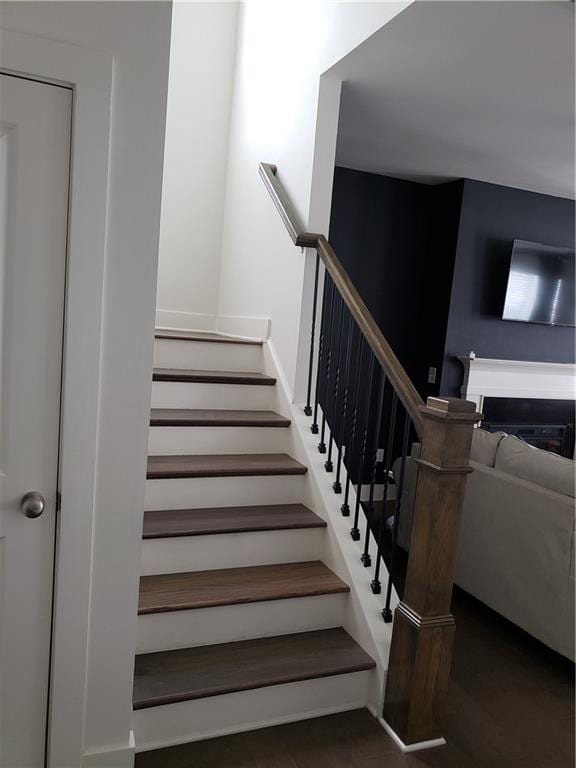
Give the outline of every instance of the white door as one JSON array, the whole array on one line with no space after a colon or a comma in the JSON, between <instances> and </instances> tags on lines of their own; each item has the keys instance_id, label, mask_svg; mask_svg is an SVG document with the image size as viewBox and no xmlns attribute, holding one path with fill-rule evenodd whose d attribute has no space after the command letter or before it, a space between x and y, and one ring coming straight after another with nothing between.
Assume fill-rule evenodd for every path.
<instances>
[{"instance_id":1,"label":"white door","mask_svg":"<svg viewBox=\"0 0 576 768\"><path fill-rule=\"evenodd\" d=\"M72 92L66 88L0 74L0 768L39 768L44 767L49 681L54 558L56 532L59 428ZM28 492L40 494L21 502Z\"/></svg>"}]
</instances>

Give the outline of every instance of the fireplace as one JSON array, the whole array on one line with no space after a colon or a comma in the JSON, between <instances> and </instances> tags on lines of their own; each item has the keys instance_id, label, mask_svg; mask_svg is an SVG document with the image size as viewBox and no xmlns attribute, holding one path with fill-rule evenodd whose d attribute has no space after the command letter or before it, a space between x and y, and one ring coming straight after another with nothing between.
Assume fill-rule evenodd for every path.
<instances>
[{"instance_id":1,"label":"fireplace","mask_svg":"<svg viewBox=\"0 0 576 768\"><path fill-rule=\"evenodd\" d=\"M574 454L575 401L519 398L496 398L486 397L483 402L484 420L481 427L491 432L502 431L515 436L534 446L571 458Z\"/></svg>"},{"instance_id":2,"label":"fireplace","mask_svg":"<svg viewBox=\"0 0 576 768\"><path fill-rule=\"evenodd\" d=\"M501 360L476 358L471 352L468 356L459 358L465 368L462 396L473 401L485 416L481 426L489 431L502 431L516 436L535 446L570 458L574 458L575 412L574 396L576 376L576 367L571 364L552 364L536 362Z\"/></svg>"}]
</instances>

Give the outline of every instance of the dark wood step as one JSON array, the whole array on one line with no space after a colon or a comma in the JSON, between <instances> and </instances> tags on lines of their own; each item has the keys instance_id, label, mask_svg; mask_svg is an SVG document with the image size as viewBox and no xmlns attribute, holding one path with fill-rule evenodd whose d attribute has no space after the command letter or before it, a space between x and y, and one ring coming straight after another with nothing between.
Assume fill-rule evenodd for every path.
<instances>
[{"instance_id":1,"label":"dark wood step","mask_svg":"<svg viewBox=\"0 0 576 768\"><path fill-rule=\"evenodd\" d=\"M288 505L271 505L171 510L161 510L145 511L144 516L143 539L216 534L243 533L248 532L326 527L326 522L302 504Z\"/></svg>"},{"instance_id":2,"label":"dark wood step","mask_svg":"<svg viewBox=\"0 0 576 768\"><path fill-rule=\"evenodd\" d=\"M253 689L368 670L375 667L374 660L341 628L324 630L185 649L136 655L133 703L134 710Z\"/></svg>"},{"instance_id":3,"label":"dark wood step","mask_svg":"<svg viewBox=\"0 0 576 768\"><path fill-rule=\"evenodd\" d=\"M153 372L153 381L175 382L208 383L243 385L268 386L272 386L276 384L276 379L261 373L253 372L218 371L163 368L155 368Z\"/></svg>"},{"instance_id":4,"label":"dark wood step","mask_svg":"<svg viewBox=\"0 0 576 768\"><path fill-rule=\"evenodd\" d=\"M320 561L290 563L193 572L141 576L138 614L158 613L295 598L348 592L350 588Z\"/></svg>"},{"instance_id":5,"label":"dark wood step","mask_svg":"<svg viewBox=\"0 0 576 768\"><path fill-rule=\"evenodd\" d=\"M287 454L216 454L212 455L157 455L148 457L147 479L153 479L250 476L306 475L307 468Z\"/></svg>"},{"instance_id":6,"label":"dark wood step","mask_svg":"<svg viewBox=\"0 0 576 768\"><path fill-rule=\"evenodd\" d=\"M290 426L290 420L273 411L263 410L232 410L210 409L173 409L158 408L152 409L150 425L154 427L164 426L211 427L256 427L285 428Z\"/></svg>"},{"instance_id":7,"label":"dark wood step","mask_svg":"<svg viewBox=\"0 0 576 768\"><path fill-rule=\"evenodd\" d=\"M263 342L260 340L229 336L222 334L208 332L179 330L157 329L155 332L155 339L162 339L187 341L251 345L262 346Z\"/></svg>"}]
</instances>

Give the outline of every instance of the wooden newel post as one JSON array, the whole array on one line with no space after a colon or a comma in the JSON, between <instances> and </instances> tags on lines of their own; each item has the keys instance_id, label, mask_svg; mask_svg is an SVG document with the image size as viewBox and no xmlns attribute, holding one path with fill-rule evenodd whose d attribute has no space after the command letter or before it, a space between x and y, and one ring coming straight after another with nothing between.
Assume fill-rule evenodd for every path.
<instances>
[{"instance_id":1,"label":"wooden newel post","mask_svg":"<svg viewBox=\"0 0 576 768\"><path fill-rule=\"evenodd\" d=\"M471 471L469 461L473 427L481 418L472 402L458 399L429 397L425 406L420 407L423 419L422 443L418 469L411 543L404 597L395 612L383 716L385 721L406 745L442 738L441 726L450 672L455 628L454 619L450 612L457 543L467 474Z\"/></svg>"}]
</instances>

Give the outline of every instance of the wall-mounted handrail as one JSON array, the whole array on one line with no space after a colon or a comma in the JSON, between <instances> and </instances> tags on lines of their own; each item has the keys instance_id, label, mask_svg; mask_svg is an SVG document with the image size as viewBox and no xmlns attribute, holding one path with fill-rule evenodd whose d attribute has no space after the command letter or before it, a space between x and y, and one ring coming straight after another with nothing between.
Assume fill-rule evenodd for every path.
<instances>
[{"instance_id":1,"label":"wall-mounted handrail","mask_svg":"<svg viewBox=\"0 0 576 768\"><path fill-rule=\"evenodd\" d=\"M305 232L297 213L283 186L280 182L277 176L277 166L267 163L259 163L259 173L283 221L294 244L300 247L308 247L315 248L319 235Z\"/></svg>"},{"instance_id":2,"label":"wall-mounted handrail","mask_svg":"<svg viewBox=\"0 0 576 768\"><path fill-rule=\"evenodd\" d=\"M339 260L329 242L324 235L305 232L297 214L284 188L278 178L276 165L260 162L259 172L269 192L294 244L301 247L315 248L341 297L360 329L365 339L411 418L418 436L422 435L422 418L419 408L425 404L413 384Z\"/></svg>"}]
</instances>

